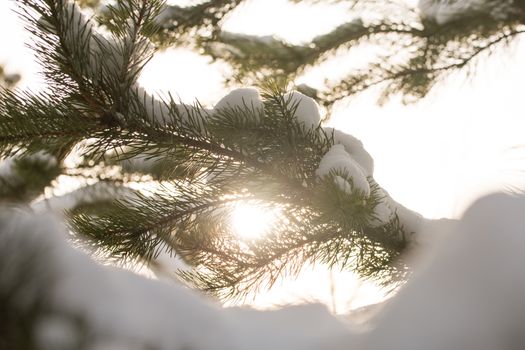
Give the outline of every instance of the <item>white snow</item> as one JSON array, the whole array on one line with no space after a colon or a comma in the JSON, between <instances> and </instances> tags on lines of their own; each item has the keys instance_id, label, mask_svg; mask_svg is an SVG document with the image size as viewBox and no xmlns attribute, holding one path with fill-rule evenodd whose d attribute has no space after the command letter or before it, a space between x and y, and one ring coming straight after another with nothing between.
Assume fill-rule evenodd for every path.
<instances>
[{"instance_id":1,"label":"white snow","mask_svg":"<svg viewBox=\"0 0 525 350\"><path fill-rule=\"evenodd\" d=\"M74 1L68 0L64 0L59 2L63 10L63 27L61 30L64 37L64 43L69 50L85 60L82 64L81 69L90 79L97 80L101 79L101 74L104 66L110 63L114 66L122 65L122 58L118 59L116 55L110 58L102 59L102 51L114 51L115 53L120 50L116 42L97 33L91 20L90 21L80 8ZM57 30L40 18L39 22L44 29L54 34ZM79 52L79 43L88 43L81 46L81 52ZM116 68L111 70L115 72Z\"/></svg>"},{"instance_id":2,"label":"white snow","mask_svg":"<svg viewBox=\"0 0 525 350\"><path fill-rule=\"evenodd\" d=\"M453 21L471 16L478 13L488 14L497 20L503 20L518 10L514 6L514 0L501 0L497 1L489 0L420 0L418 5L421 15L424 19L430 20L435 22L439 25L443 25Z\"/></svg>"},{"instance_id":3,"label":"white snow","mask_svg":"<svg viewBox=\"0 0 525 350\"><path fill-rule=\"evenodd\" d=\"M349 193L354 190L358 190L368 197L370 194L370 185L364 171L361 167L351 156L345 149L343 145L338 144L333 146L322 158L316 173L320 177L324 177L336 171L351 178L352 182L351 184L341 176L336 176L335 180L342 191Z\"/></svg>"},{"instance_id":4,"label":"white snow","mask_svg":"<svg viewBox=\"0 0 525 350\"><path fill-rule=\"evenodd\" d=\"M523 323L525 316L525 274L523 270L525 243L523 232L525 225L525 196L492 195L473 205L455 229L416 271L412 279L394 296L380 308L368 327L354 328L341 322L320 305L289 306L277 311L259 311L241 308L223 309L186 288L144 278L122 270L101 266L67 245L64 239L66 231L54 218L22 212L15 213L2 210L0 217L0 260L3 266L11 266L13 272L18 271L29 257L38 258L38 274L21 298L45 297L54 313L38 330L38 339L47 343L43 348L67 348L74 330L62 316L64 312L84 317L90 331L90 349L134 349L148 346L158 349L292 350L349 349L383 350L390 349L463 349L467 350L522 349L525 338ZM10 273L0 276L3 285L17 274ZM45 275L50 275L55 282L49 285Z\"/></svg>"},{"instance_id":5,"label":"white snow","mask_svg":"<svg viewBox=\"0 0 525 350\"><path fill-rule=\"evenodd\" d=\"M11 218L0 236L5 244L7 240L18 240L17 244L41 245L48 248L47 254L48 260L41 263L54 275L55 283L51 286L45 286L49 295L49 306L59 312L66 312L83 316L91 329L93 340L99 337L113 339L122 345L133 345L133 348L141 348L141 345L151 345L157 349L180 349L184 348L215 349L237 349L232 333L222 321L220 308L182 287L169 285L140 277L130 272L113 268L103 267L93 262L86 256L68 246L65 241L66 230L52 218L48 216L32 216L22 213ZM23 250L16 253L23 255ZM56 329L52 333L58 333Z\"/></svg>"},{"instance_id":6,"label":"white snow","mask_svg":"<svg viewBox=\"0 0 525 350\"><path fill-rule=\"evenodd\" d=\"M65 33L65 38L69 45L74 45L76 41L81 37L83 41L87 39L93 30L93 22L89 20L82 12L80 8L74 1L68 0L59 1L63 7L64 24L63 33Z\"/></svg>"},{"instance_id":7,"label":"white snow","mask_svg":"<svg viewBox=\"0 0 525 350\"><path fill-rule=\"evenodd\" d=\"M291 91L284 94L284 98L286 102L289 109L295 108L295 112L294 115L298 122L302 123L305 127L314 129L318 127L320 123L321 117L320 119L319 106L315 100L297 91Z\"/></svg>"},{"instance_id":8,"label":"white snow","mask_svg":"<svg viewBox=\"0 0 525 350\"><path fill-rule=\"evenodd\" d=\"M262 311L245 308L226 309L228 321L236 332L239 343L239 349L262 350L274 349L279 350L293 350L297 349L314 350L336 349L337 342L342 339L346 339L345 346L350 347L355 336L351 328L329 313L325 306L318 304L309 304L284 307L278 310Z\"/></svg>"},{"instance_id":9,"label":"white snow","mask_svg":"<svg viewBox=\"0 0 525 350\"><path fill-rule=\"evenodd\" d=\"M384 225L390 222L395 216L395 209L391 207L389 202L383 199L374 209L374 217L370 224L372 227L376 227Z\"/></svg>"},{"instance_id":10,"label":"white snow","mask_svg":"<svg viewBox=\"0 0 525 350\"><path fill-rule=\"evenodd\" d=\"M373 227L377 227L388 223L397 215L400 223L405 233L405 237L402 238L419 244L430 245L432 240L433 238L421 231L428 231L430 226L442 221L438 220L428 220L418 213L407 208L392 198L387 191L382 188L378 188L378 195L381 200L374 210L374 217L369 224ZM442 225L439 227L441 231L450 232L449 228ZM435 232L436 235L441 235L441 232ZM444 221L448 222L448 219L443 219ZM450 220L451 222L455 222L455 220Z\"/></svg>"},{"instance_id":11,"label":"white snow","mask_svg":"<svg viewBox=\"0 0 525 350\"><path fill-rule=\"evenodd\" d=\"M82 316L89 328L92 349L106 348L115 349L139 349L148 346L160 350L193 349L236 350L251 349L255 350L278 349L315 349L317 344L325 343L348 332L346 326L329 314L325 307L318 305L299 306L278 311L263 312L244 309L223 309L187 288L144 278L127 271L98 265L83 254L69 247L64 240L66 230L53 218L46 215L34 216L25 212L14 215L0 217L0 241L3 247L17 245L21 249L11 254L21 261L27 258L24 254L34 253L24 248L41 246L47 248L44 255L38 257L40 266L50 273L54 281L52 285L35 286L34 293L47 297L49 307L56 312L57 322L41 327L39 331L40 339L51 342L54 348L66 348L70 341L71 326L59 319L62 313ZM4 262L10 257L3 254L0 259Z\"/></svg>"},{"instance_id":12,"label":"white snow","mask_svg":"<svg viewBox=\"0 0 525 350\"><path fill-rule=\"evenodd\" d=\"M135 87L135 92L138 97L139 98L148 118L155 122L159 125L166 125L170 124L171 119L168 105L159 98L154 95L147 92L141 87ZM139 110L135 111L139 113Z\"/></svg>"},{"instance_id":13,"label":"white snow","mask_svg":"<svg viewBox=\"0 0 525 350\"><path fill-rule=\"evenodd\" d=\"M156 94L149 93L139 86L134 86L133 88L141 103L141 108L136 108L135 112L140 114L142 109L144 109L147 118L157 125L160 126L165 126L174 125L177 123L188 125L191 119L192 126L197 125L203 130L204 129L205 119L211 115L212 111L203 108L199 109L191 105L180 103L179 104L166 101Z\"/></svg>"},{"instance_id":14,"label":"white snow","mask_svg":"<svg viewBox=\"0 0 525 350\"><path fill-rule=\"evenodd\" d=\"M438 350L446 349L487 350L502 349L515 350L522 349L525 341L524 325L525 313L525 275L524 271L525 227L525 198L502 195L492 195L477 202L469 209L453 234L449 235L435 251L431 260L417 272L413 279L388 303L375 328L363 343L362 349L415 349Z\"/></svg>"},{"instance_id":15,"label":"white snow","mask_svg":"<svg viewBox=\"0 0 525 350\"><path fill-rule=\"evenodd\" d=\"M399 218L399 220L405 231L409 236L405 238L410 238L414 233L417 237L421 237L423 226L427 220L423 216L418 213L407 208L401 204L389 198L388 200L390 207L395 208L395 211Z\"/></svg>"},{"instance_id":16,"label":"white snow","mask_svg":"<svg viewBox=\"0 0 525 350\"><path fill-rule=\"evenodd\" d=\"M123 170L127 172L139 172L147 174L152 171L156 164L164 158L161 156L155 156L148 154L140 154L124 159L120 162Z\"/></svg>"},{"instance_id":17,"label":"white snow","mask_svg":"<svg viewBox=\"0 0 525 350\"><path fill-rule=\"evenodd\" d=\"M219 112L222 110L235 109L239 109L244 110L248 109L251 113L247 114L256 118L264 111L264 105L258 90L255 88L249 87L247 88L241 88L233 90L217 102L214 108L214 112Z\"/></svg>"},{"instance_id":18,"label":"white snow","mask_svg":"<svg viewBox=\"0 0 525 350\"><path fill-rule=\"evenodd\" d=\"M407 238L413 238L412 233L420 234L425 219L419 214L404 207L404 206L392 199L388 192L381 188L378 188L378 196L381 200L374 210L374 217L369 224L373 227L377 227L386 224L395 218L396 213L400 222L407 234Z\"/></svg>"},{"instance_id":19,"label":"white snow","mask_svg":"<svg viewBox=\"0 0 525 350\"><path fill-rule=\"evenodd\" d=\"M35 336L38 342L43 345L42 350L50 350L55 349L60 350L73 349L77 340L76 338L74 325L66 317L52 316L50 317L45 317L39 321L36 327Z\"/></svg>"},{"instance_id":20,"label":"white snow","mask_svg":"<svg viewBox=\"0 0 525 350\"><path fill-rule=\"evenodd\" d=\"M367 176L373 176L374 168L374 161L370 154L365 150L361 141L355 137L344 132L340 130L330 127L323 127L324 131L328 137L333 137L334 144L340 144L344 146L346 152L347 152L351 155L353 159L357 161L364 171Z\"/></svg>"}]
</instances>

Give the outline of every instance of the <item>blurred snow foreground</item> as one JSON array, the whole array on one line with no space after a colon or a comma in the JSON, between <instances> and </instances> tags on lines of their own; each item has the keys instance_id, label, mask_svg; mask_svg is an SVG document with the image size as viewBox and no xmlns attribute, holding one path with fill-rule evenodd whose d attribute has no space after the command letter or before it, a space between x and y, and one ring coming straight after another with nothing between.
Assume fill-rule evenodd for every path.
<instances>
[{"instance_id":1,"label":"blurred snow foreground","mask_svg":"<svg viewBox=\"0 0 525 350\"><path fill-rule=\"evenodd\" d=\"M358 327L339 320L318 304L288 307L275 311L261 311L239 308L222 308L187 288L144 278L127 271L101 266L68 245L65 239L66 231L56 218L3 208L0 215L0 294L17 278L33 269L36 274L12 302L22 309L35 298L43 299L48 311L45 318L39 321L35 336L45 349L75 349L75 328L69 317L79 320L89 333L89 349L211 349L216 350L257 349L460 349L467 350L522 349L525 342L525 269L525 234L525 198L498 194L481 199L470 208L452 233L435 249L409 282L389 301L367 327Z\"/></svg>"}]
</instances>

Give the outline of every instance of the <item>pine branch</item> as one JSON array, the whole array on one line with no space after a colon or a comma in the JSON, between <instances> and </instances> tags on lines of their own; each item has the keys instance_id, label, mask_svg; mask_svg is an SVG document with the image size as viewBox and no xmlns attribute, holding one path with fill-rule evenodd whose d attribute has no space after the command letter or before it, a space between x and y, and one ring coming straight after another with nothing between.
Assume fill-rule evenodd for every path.
<instances>
[{"instance_id":1,"label":"pine branch","mask_svg":"<svg viewBox=\"0 0 525 350\"><path fill-rule=\"evenodd\" d=\"M184 232L193 224L191 218L200 215L207 211L213 210L225 204L240 200L241 196L224 198L220 195L222 191L215 188L184 184L172 183L168 186L162 186L154 193L147 196L136 193L131 197L114 202L104 210L98 210L95 217L84 213L73 213L71 223L74 232L82 233L96 249L109 253L114 258L127 261L140 258L147 262L151 261L167 245L169 249L177 251L177 247L175 243L179 231Z\"/></svg>"},{"instance_id":2,"label":"pine branch","mask_svg":"<svg viewBox=\"0 0 525 350\"><path fill-rule=\"evenodd\" d=\"M222 198L234 196L236 202L246 198L237 196L244 191L253 197L284 205L294 205L298 213L313 205L316 213L341 213L336 216L332 214L316 219L320 230L326 231L328 223L344 226L339 231L339 241L352 232L361 239L352 240L344 246L352 247L352 242L362 241L358 247L362 250L369 244L396 247L388 252L390 258L382 258L383 264L366 262L370 258L376 259L375 255L365 255L352 261L359 261L363 271L383 276L387 263L394 260L403 249L404 244L384 243L385 235L374 235L371 228L364 230L373 215L378 200L374 194L368 199L352 196L348 206L340 204L346 198L330 179L321 190L315 172L316 164L334 141L323 132L307 129L296 121L294 112L298 105L293 105L280 94L269 92L266 96L265 113L258 118L246 117L254 111L231 108L222 110L206 124L207 140L200 140L179 136L177 123L169 123L163 128L150 127L146 118L144 129L127 134L133 139L126 140L118 136L123 143L132 142L138 153L156 154L158 149L180 160L191 154L191 161L199 165L201 173L190 176L195 187L187 193L181 186L189 186L184 182L171 182L177 188L169 200L157 197L141 199L142 203L132 209L129 204L119 204L114 211L102 216L78 216L73 219L75 230L93 239L99 248L107 249L118 258L141 258L147 261L153 259L158 251L167 247L195 264L204 264L198 254L205 254L211 262L231 259L242 253L237 243L231 242L233 248L218 255L217 245L221 245L228 233L224 227L227 217L223 210L225 202ZM244 271L236 280L243 281L232 290L242 294L265 282L263 270L275 277L274 265L276 258L256 256L258 263L249 264L254 281L244 288ZM330 252L333 246L325 243L333 237L321 235L310 241L279 246L284 255L315 243L315 247L326 246L325 254L335 261L338 256ZM210 223L210 214L222 230L215 235L210 227L203 228L203 222ZM302 231L316 224L301 218ZM297 232L290 229L282 234L289 241ZM205 193L212 184L220 185L215 194ZM401 228L396 228L393 240L399 242ZM319 257L313 254L304 256L302 262ZM355 211L355 203L366 203L364 208ZM233 274L222 268L221 272L228 276ZM228 287L220 285L215 289L222 290ZM202 248L203 242L214 242ZM241 272L244 264L235 268ZM352 217L346 227L342 224ZM336 174L350 179L346 174ZM290 271L283 266L282 271ZM209 202L212 197L218 200Z\"/></svg>"},{"instance_id":3,"label":"pine branch","mask_svg":"<svg viewBox=\"0 0 525 350\"><path fill-rule=\"evenodd\" d=\"M435 45L426 41L424 47L404 65L382 61L371 65L360 73L355 72L341 81L330 86L328 92L322 93L320 98L325 105L329 106L342 99L359 93L372 87L386 83L381 99L385 100L393 93L401 92L408 98L420 99L425 96L434 84L452 72L462 69L473 63L475 59L483 54L490 54L492 49L499 44L503 43L508 44L511 39L523 33L524 29L509 29L498 32L488 38L478 38L478 42L473 42L470 47L458 52L444 50L436 58L436 52L441 48L441 44Z\"/></svg>"},{"instance_id":4,"label":"pine branch","mask_svg":"<svg viewBox=\"0 0 525 350\"><path fill-rule=\"evenodd\" d=\"M66 149L61 155L67 154L70 145L89 137L93 137L107 129L109 125L104 125L101 121L86 116L84 110L75 104L68 101L66 96L58 96L45 93L38 94L16 91L2 90L0 94L0 156L8 157L26 150L34 150L47 149L52 151L62 147Z\"/></svg>"},{"instance_id":5,"label":"pine branch","mask_svg":"<svg viewBox=\"0 0 525 350\"><path fill-rule=\"evenodd\" d=\"M269 288L280 278L287 276L296 276L305 264L318 262L341 268L351 269L366 276L376 278L386 284L406 278L406 272L399 261L394 264L405 244L392 234L392 249L385 250L384 245L389 233L397 233L401 230L394 220L390 226L377 230L367 229L363 237L361 229L340 227L340 221L317 216L316 210L305 205L301 207L283 208L287 212L282 214L287 220L274 225L271 230L272 234L259 241L238 243L238 237L228 237L226 233L221 233L221 242L210 242L194 239L188 246L180 248L184 257L184 251L191 255L191 262L198 268L193 271L180 271L183 278L197 287L223 299L242 298L263 288ZM346 211L348 217L358 217L358 214ZM196 233L191 231L188 236Z\"/></svg>"},{"instance_id":6,"label":"pine branch","mask_svg":"<svg viewBox=\"0 0 525 350\"><path fill-rule=\"evenodd\" d=\"M348 5L350 15L358 19L340 26L327 34L318 36L310 42L299 45L292 45L282 40L271 37L259 37L223 32L218 21L213 26L213 35L197 34L202 22L196 21L190 26L197 31L192 35L198 47L213 58L223 60L231 64L236 73L236 79L250 85L258 81L261 75L268 76L282 75L291 81L301 76L307 69L311 69L334 56L344 52L357 51L370 44L389 49L390 53L372 60L363 68L349 65L350 74L342 80L328 83L317 96L322 104L328 107L341 99L355 95L377 85L381 86L382 93L380 101L384 101L392 94L401 93L407 101L414 101L424 97L435 84L446 77L446 73L460 70L467 64L459 64L458 61L469 61L468 55L482 46L488 54L494 40L500 34L515 33L508 38L521 34L525 8L522 2L514 2L504 17L494 17L482 9L465 14L445 25L439 25L430 20L424 19L419 11L404 1L372 1L351 0L339 1ZM323 1L309 1L314 3Z\"/></svg>"},{"instance_id":7,"label":"pine branch","mask_svg":"<svg viewBox=\"0 0 525 350\"><path fill-rule=\"evenodd\" d=\"M46 73L56 92L45 97L59 102L50 103L30 94L12 100L6 109L6 119L16 114L10 110L19 105L36 106L31 110L22 109L22 116L35 114L41 118L25 120L6 129L5 135L31 135L40 122L45 126L40 132L45 136L63 140L59 130L74 133L76 143L90 139L82 153L87 164L107 166L136 157L161 155L173 161L174 167L164 169L158 176L167 180L152 194L135 193L130 197L113 203L94 201L101 207L79 206L71 212L71 227L77 234L87 237L96 250L120 260L153 260L162 248L178 254L197 267L196 285L208 278L207 289L233 297L257 288L285 273L295 274L303 263L319 261L355 269L369 277L394 276L405 269L393 263L406 247L406 233L400 222L388 215L379 218L376 209L383 201L383 195L371 178L373 167L359 141L339 134L339 145L335 147L336 135L321 128L316 104L299 93L287 93L276 83L268 83L261 99L258 93L250 102L220 103L212 110L177 103L171 96L163 101L136 85L136 77L152 53L146 35L153 35L156 28L152 23L162 3L138 0L120 1L113 9L112 36L103 36L74 4L57 0L21 0L25 7L36 10L43 18L26 15L36 35L41 35L40 58L52 68ZM283 214L271 237L253 244L240 241L234 235L229 221L233 202L255 201L269 207L281 208ZM339 149L351 164L320 174L320 163L332 149ZM355 165L350 153L360 155L369 178L359 164ZM336 46L341 44L338 38L330 37L324 41ZM49 75L54 70L61 73L63 81Z\"/></svg>"},{"instance_id":8,"label":"pine branch","mask_svg":"<svg viewBox=\"0 0 525 350\"><path fill-rule=\"evenodd\" d=\"M203 40L201 44L206 53L215 59L222 59L229 63L236 69L239 79L247 78L254 81L261 72L269 76L283 75L287 79L293 79L303 73L305 69L319 64L333 56L339 48L350 49L379 35L400 34L417 36L421 34L421 30L405 23L393 23L389 21L365 25L359 18L339 26L329 33L315 37L311 42L301 45L291 45L282 40L271 37L260 37L224 32L220 32L216 37Z\"/></svg>"},{"instance_id":9,"label":"pine branch","mask_svg":"<svg viewBox=\"0 0 525 350\"><path fill-rule=\"evenodd\" d=\"M216 0L214 1L206 1L196 5L187 7L182 7L174 5L166 6L158 16L156 22L162 29L154 38L164 43L168 42L174 44L178 44L187 43L196 33L207 33L203 35L214 35L218 28L220 21L228 14L241 4L245 0Z\"/></svg>"}]
</instances>

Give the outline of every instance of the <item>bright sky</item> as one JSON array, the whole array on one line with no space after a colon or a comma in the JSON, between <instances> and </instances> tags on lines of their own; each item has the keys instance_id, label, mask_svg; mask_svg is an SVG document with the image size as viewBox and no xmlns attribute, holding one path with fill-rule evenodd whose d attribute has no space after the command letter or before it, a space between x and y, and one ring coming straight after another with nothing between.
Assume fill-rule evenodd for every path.
<instances>
[{"instance_id":1,"label":"bright sky","mask_svg":"<svg viewBox=\"0 0 525 350\"><path fill-rule=\"evenodd\" d=\"M467 79L457 76L441 84L429 97L414 105L404 106L394 101L382 107L376 106L371 93L363 95L348 105L337 109L329 123L361 139L376 161L375 179L397 200L406 206L428 217L458 217L469 203L484 193L511 185L523 188L525 177L522 172L525 168L524 136L525 120L523 105L523 78L525 74L525 61L525 45L516 43L509 48L479 64L474 77ZM348 19L340 5L327 7L322 6L290 5L284 0L250 0L228 20L225 29L259 35L274 34L297 43L327 31ZM146 68L141 81L148 90L170 91L188 103L197 98L205 104L212 104L226 93L220 83L221 75L229 72L227 67L185 50L169 50L154 58ZM272 292L259 297L258 305L266 305L300 299L319 299L331 304L330 297L336 291L337 304L344 308L363 305L378 297L372 286L366 285L356 288L359 283L350 274L330 276L308 272L297 282L286 282L282 289L290 291L287 295ZM0 51L0 63L6 64L8 70L23 73L22 86L36 87L35 73L37 68L30 52L23 47L27 37L16 22L16 16L8 10L13 4L12 0L2 0L0 4L0 39L3 45ZM319 83L319 75L315 72L306 76L304 81L314 86ZM331 289L330 280L335 282L335 289ZM313 285L327 287L313 289Z\"/></svg>"}]
</instances>

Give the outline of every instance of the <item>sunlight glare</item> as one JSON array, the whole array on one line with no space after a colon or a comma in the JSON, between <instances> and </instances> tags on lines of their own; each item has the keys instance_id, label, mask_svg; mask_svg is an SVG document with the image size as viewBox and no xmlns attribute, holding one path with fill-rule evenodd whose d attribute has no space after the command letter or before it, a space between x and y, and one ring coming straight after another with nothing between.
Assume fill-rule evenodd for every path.
<instances>
[{"instance_id":1,"label":"sunlight glare","mask_svg":"<svg viewBox=\"0 0 525 350\"><path fill-rule=\"evenodd\" d=\"M277 212L274 210L270 210L258 205L250 203L243 203L235 206L232 215L232 227L235 233L240 237L246 239L256 239L269 232L269 231L277 219Z\"/></svg>"}]
</instances>

